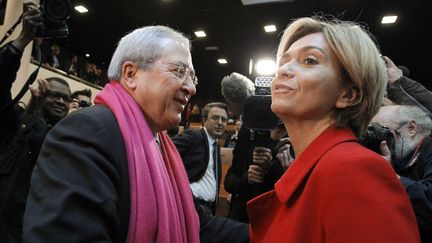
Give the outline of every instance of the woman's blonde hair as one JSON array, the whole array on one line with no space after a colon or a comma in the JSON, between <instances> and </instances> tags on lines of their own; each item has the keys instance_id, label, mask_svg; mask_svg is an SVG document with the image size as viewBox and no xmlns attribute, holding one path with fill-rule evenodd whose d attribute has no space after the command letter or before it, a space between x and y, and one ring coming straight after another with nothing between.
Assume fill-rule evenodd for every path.
<instances>
[{"instance_id":1,"label":"woman's blonde hair","mask_svg":"<svg viewBox=\"0 0 432 243\"><path fill-rule=\"evenodd\" d=\"M334 126L338 128L351 128L357 136L361 136L367 126L372 118L379 110L385 92L387 81L386 67L374 42L367 32L362 27L351 22L335 20L325 20L320 17L315 17L311 18L301 18L294 21L286 28L279 45L277 54L278 60L289 48L294 42L309 34L316 33L323 33L332 51L335 55L341 67L340 80L343 86L351 89L357 91L357 97L353 104L343 109L336 109L334 113Z\"/></svg>"}]
</instances>

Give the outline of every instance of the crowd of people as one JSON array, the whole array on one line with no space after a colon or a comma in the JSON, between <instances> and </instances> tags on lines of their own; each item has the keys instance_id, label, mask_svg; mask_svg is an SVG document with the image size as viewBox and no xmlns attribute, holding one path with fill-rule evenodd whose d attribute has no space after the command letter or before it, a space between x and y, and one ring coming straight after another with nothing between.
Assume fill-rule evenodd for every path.
<instances>
[{"instance_id":1,"label":"crowd of people","mask_svg":"<svg viewBox=\"0 0 432 243\"><path fill-rule=\"evenodd\" d=\"M11 88L17 73L24 48L35 38L37 28L43 27L41 11L32 2L24 2L21 35L0 48L0 114L3 119L0 134L0 242L424 242L430 242L432 238L432 154L431 129L432 93L419 83L409 78L387 57L382 57L369 34L353 22L329 21L317 18L301 18L292 22L283 33L277 52L278 68L271 87L272 109L280 121L266 131L251 129L240 119L235 122L236 131L226 136L230 105L222 102L210 102L200 109L191 105L190 100L196 92L196 78L191 55L191 41L182 33L165 26L146 26L134 30L120 39L108 69L109 82L91 103L91 90L71 91L67 82L60 78L38 79L37 84L30 86L31 100L24 109L12 99ZM232 196L228 215L216 215L221 183ZM220 141L225 137L225 146L233 148L232 162L223 182ZM58 46L53 45L45 63L53 68L63 68ZM168 136L167 131L181 123L201 122L202 128L191 128ZM64 70L70 74L80 76L76 56L70 59ZM367 136L380 144L376 153L360 142ZM372 135L366 132L370 123L378 124L379 131ZM236 74L225 78L240 77Z\"/></svg>"},{"instance_id":2,"label":"crowd of people","mask_svg":"<svg viewBox=\"0 0 432 243\"><path fill-rule=\"evenodd\" d=\"M31 57L33 61L37 62L41 61L42 65L52 68L64 71L67 75L71 75L82 79L90 83L103 87L108 81L107 75L105 70L94 63L89 62L86 58L83 58L68 50L63 49L57 44L47 40L41 39L35 39L33 46L33 49Z\"/></svg>"}]
</instances>

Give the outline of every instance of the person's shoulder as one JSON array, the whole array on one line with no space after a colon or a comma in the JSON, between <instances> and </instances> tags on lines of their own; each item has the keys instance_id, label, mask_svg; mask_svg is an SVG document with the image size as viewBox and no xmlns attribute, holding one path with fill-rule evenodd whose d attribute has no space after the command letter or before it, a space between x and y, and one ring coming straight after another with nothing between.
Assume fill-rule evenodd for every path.
<instances>
[{"instance_id":1,"label":"person's shoulder","mask_svg":"<svg viewBox=\"0 0 432 243\"><path fill-rule=\"evenodd\" d=\"M343 172L345 170L359 170L363 169L368 170L368 168L388 167L388 163L378 154L363 146L356 142L345 142L337 145L330 149L321 159L317 167L323 167L327 168L331 171L339 172Z\"/></svg>"},{"instance_id":2,"label":"person's shoulder","mask_svg":"<svg viewBox=\"0 0 432 243\"><path fill-rule=\"evenodd\" d=\"M203 129L186 129L183 133L184 135L189 136L197 136L201 134L202 132L201 130Z\"/></svg>"},{"instance_id":3,"label":"person's shoulder","mask_svg":"<svg viewBox=\"0 0 432 243\"><path fill-rule=\"evenodd\" d=\"M81 117L86 117L86 116L95 118L96 119L102 120L115 118L114 113L107 107L103 105L96 105L89 107L76 110L78 111L73 112L66 117L74 117L72 118Z\"/></svg>"},{"instance_id":4,"label":"person's shoulder","mask_svg":"<svg viewBox=\"0 0 432 243\"><path fill-rule=\"evenodd\" d=\"M60 121L58 125L63 126L67 124L74 127L83 128L83 126L90 127L99 128L103 127L107 130L118 129L119 125L113 112L107 107L103 105L96 105L91 107L83 108L73 112L65 117Z\"/></svg>"}]
</instances>

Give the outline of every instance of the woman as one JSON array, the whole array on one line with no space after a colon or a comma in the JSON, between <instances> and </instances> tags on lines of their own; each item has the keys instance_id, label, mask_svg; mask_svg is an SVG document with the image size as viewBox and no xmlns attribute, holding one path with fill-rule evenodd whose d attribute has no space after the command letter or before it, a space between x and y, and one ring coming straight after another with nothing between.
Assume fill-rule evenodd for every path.
<instances>
[{"instance_id":1,"label":"woman","mask_svg":"<svg viewBox=\"0 0 432 243\"><path fill-rule=\"evenodd\" d=\"M308 18L302 18L293 22L285 31L278 49L278 67L277 74L272 83L272 110L281 118L289 134L296 158L281 178L275 185L275 189L248 202L248 211L251 224L251 242L419 242L419 238L414 214L403 188L389 165L377 154L359 145L356 141L380 106L386 85L386 70L384 64L374 43L361 27L347 22L331 22Z\"/></svg>"}]
</instances>

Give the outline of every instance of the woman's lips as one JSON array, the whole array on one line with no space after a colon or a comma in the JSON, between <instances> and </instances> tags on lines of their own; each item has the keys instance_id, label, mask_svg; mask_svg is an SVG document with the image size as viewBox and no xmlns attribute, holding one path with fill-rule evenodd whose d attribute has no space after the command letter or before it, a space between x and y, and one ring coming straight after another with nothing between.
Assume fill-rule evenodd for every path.
<instances>
[{"instance_id":1,"label":"woman's lips","mask_svg":"<svg viewBox=\"0 0 432 243\"><path fill-rule=\"evenodd\" d=\"M285 84L275 84L273 88L273 92L279 93L286 92L294 91L295 89Z\"/></svg>"}]
</instances>

